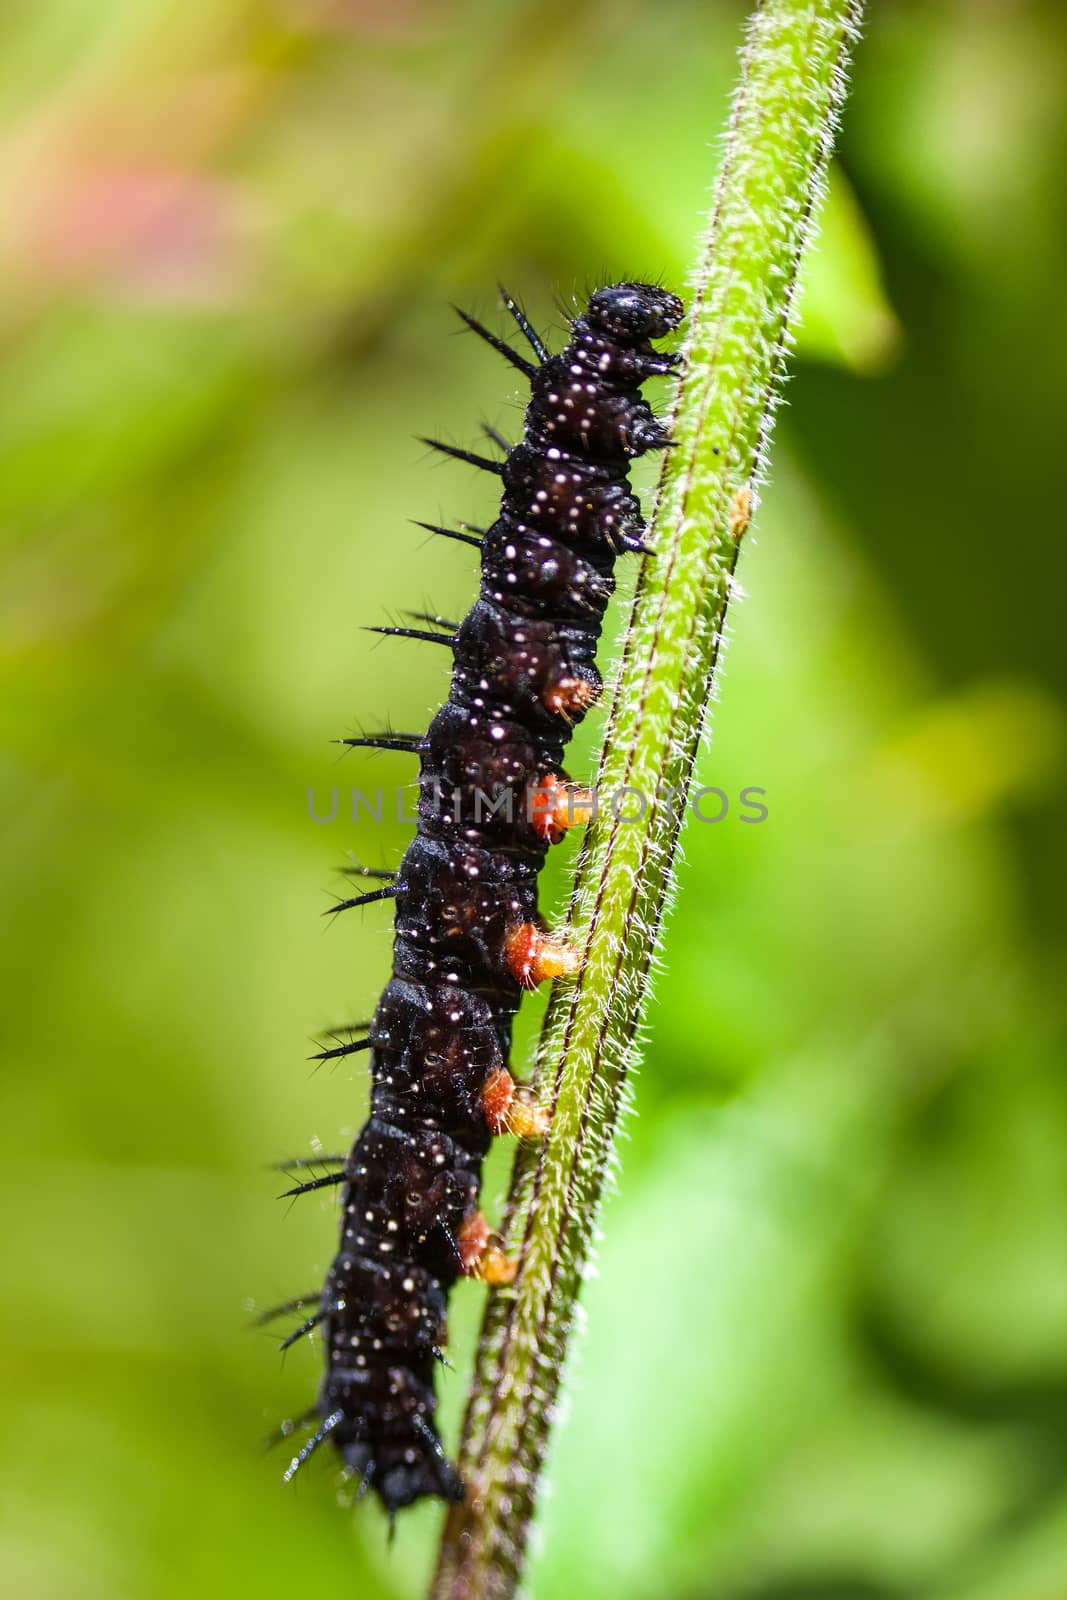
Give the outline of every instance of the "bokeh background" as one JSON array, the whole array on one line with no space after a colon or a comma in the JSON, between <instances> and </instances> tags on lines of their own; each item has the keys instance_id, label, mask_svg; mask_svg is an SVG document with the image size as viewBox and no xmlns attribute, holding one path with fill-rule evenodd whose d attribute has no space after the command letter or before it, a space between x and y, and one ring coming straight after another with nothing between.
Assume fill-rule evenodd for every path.
<instances>
[{"instance_id":1,"label":"bokeh background","mask_svg":"<svg viewBox=\"0 0 1067 1600\"><path fill-rule=\"evenodd\" d=\"M444 691L438 653L358 631L410 604L461 612L472 596L472 556L407 524L487 512L493 487L425 456L416 431L473 443L480 420L516 426L514 375L454 324L451 299L493 320L498 277L556 334L572 296L613 275L684 282L713 174L744 7L682 0L451 0L52 0L5 10L0 51L0 729L3 774L4 1320L0 1565L5 1593L34 1600L419 1595L432 1557L438 1511L406 1514L391 1548L378 1509L339 1510L326 1454L286 1493L260 1438L313 1394L319 1355L248 1328L254 1308L317 1284L334 1242L330 1203L279 1204L271 1159L345 1145L367 1104L361 1069L309 1074L308 1034L370 1009L388 967L388 915L321 921L348 851L375 865L395 861L406 827L346 816L352 786L391 795L412 773L402 757L341 757L329 740L371 726L419 727ZM862 45L766 498L748 544L703 783L766 789L767 822L692 825L617 1193L610 1202L531 1585L536 1600L1063 1600L1067 1593L1067 1099L1062 1048L1065 889L1063 429L1053 382L1064 368L1065 35L1061 7L1018 0L881 0ZM454 1437L482 1290L460 1287L444 1412ZM570 862L560 860L547 898L562 903ZM487 1186L491 1209L507 1183L499 1160Z\"/></svg>"}]
</instances>

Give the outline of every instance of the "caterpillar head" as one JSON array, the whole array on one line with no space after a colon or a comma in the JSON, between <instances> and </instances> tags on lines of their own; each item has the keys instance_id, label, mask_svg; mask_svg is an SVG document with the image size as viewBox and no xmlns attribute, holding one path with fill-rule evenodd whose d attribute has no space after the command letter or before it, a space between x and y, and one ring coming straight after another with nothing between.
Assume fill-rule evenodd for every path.
<instances>
[{"instance_id":1,"label":"caterpillar head","mask_svg":"<svg viewBox=\"0 0 1067 1600\"><path fill-rule=\"evenodd\" d=\"M684 313L683 303L674 295L656 286L631 282L625 282L598 289L592 297L585 317L591 327L621 342L636 344L645 340L660 338L677 328Z\"/></svg>"}]
</instances>

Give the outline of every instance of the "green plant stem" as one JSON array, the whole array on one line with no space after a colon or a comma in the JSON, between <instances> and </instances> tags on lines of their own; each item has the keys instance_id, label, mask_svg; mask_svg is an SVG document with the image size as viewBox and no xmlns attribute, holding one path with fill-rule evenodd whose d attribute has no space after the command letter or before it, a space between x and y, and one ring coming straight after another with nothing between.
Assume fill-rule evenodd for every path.
<instances>
[{"instance_id":1,"label":"green plant stem","mask_svg":"<svg viewBox=\"0 0 1067 1600\"><path fill-rule=\"evenodd\" d=\"M674 448L666 456L649 537L655 554L644 559L607 726L599 782L602 806L579 858L570 921L586 958L578 980L552 997L539 1052L538 1093L553 1115L546 1141L519 1150L504 1228L519 1265L515 1284L490 1296L459 1456L469 1496L447 1519L432 1600L508 1600L519 1584L572 1323L649 988L650 968L671 883L679 831L706 717L738 552L763 467L802 258L809 244L844 88L844 70L861 12L861 0L765 0L750 21L709 231L701 250L673 419Z\"/></svg>"}]
</instances>

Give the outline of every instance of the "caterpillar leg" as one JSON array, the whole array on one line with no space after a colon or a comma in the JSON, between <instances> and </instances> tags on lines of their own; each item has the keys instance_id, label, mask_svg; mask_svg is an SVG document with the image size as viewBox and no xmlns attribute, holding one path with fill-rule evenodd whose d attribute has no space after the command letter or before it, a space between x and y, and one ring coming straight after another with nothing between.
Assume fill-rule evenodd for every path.
<instances>
[{"instance_id":1,"label":"caterpillar leg","mask_svg":"<svg viewBox=\"0 0 1067 1600\"><path fill-rule=\"evenodd\" d=\"M742 538L750 523L753 510L753 495L750 483L745 483L736 493L731 502L728 520L729 533L736 542Z\"/></svg>"},{"instance_id":2,"label":"caterpillar leg","mask_svg":"<svg viewBox=\"0 0 1067 1600\"><path fill-rule=\"evenodd\" d=\"M458 1235L457 1244L465 1275L494 1286L506 1285L512 1282L517 1270L516 1263L511 1260L496 1241L487 1219L481 1211L475 1211L467 1218Z\"/></svg>"},{"instance_id":3,"label":"caterpillar leg","mask_svg":"<svg viewBox=\"0 0 1067 1600\"><path fill-rule=\"evenodd\" d=\"M559 843L570 828L588 824L595 816L596 802L593 790L570 782L552 773L544 776L527 794L527 806L529 818L537 834L549 844Z\"/></svg>"},{"instance_id":4,"label":"caterpillar leg","mask_svg":"<svg viewBox=\"0 0 1067 1600\"><path fill-rule=\"evenodd\" d=\"M519 1138L540 1138L547 1133L550 1121L549 1112L524 1095L507 1068L498 1068L488 1078L482 1092L482 1105L487 1124L493 1134L510 1134Z\"/></svg>"},{"instance_id":5,"label":"caterpillar leg","mask_svg":"<svg viewBox=\"0 0 1067 1600\"><path fill-rule=\"evenodd\" d=\"M543 982L565 976L575 976L582 966L582 956L577 946L561 936L548 933L533 923L523 923L514 927L507 935L505 952L508 967L514 979L525 988L533 989Z\"/></svg>"},{"instance_id":6,"label":"caterpillar leg","mask_svg":"<svg viewBox=\"0 0 1067 1600\"><path fill-rule=\"evenodd\" d=\"M600 697L602 689L598 680L588 675L578 676L569 674L558 677L549 684L544 693L544 702L550 711L561 716L568 722L581 718Z\"/></svg>"}]
</instances>

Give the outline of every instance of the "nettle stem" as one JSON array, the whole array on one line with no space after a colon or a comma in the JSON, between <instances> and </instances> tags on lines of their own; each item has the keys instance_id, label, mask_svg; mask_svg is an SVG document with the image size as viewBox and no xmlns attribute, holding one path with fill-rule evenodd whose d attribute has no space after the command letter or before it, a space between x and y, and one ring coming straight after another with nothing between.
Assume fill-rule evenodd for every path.
<instances>
[{"instance_id":1,"label":"nettle stem","mask_svg":"<svg viewBox=\"0 0 1067 1600\"><path fill-rule=\"evenodd\" d=\"M553 1115L547 1139L519 1149L504 1229L519 1264L515 1283L489 1299L458 1461L471 1492L446 1523L432 1600L507 1600L518 1588L580 1287L649 989L650 968L670 887L681 822L704 726L741 541L763 469L802 257L809 246L844 89L845 68L862 10L861 0L765 0L750 21L710 226L701 251L672 426L675 445L665 459L649 538L655 553L643 562L606 732L598 783L603 804L578 860L571 925L587 954L580 977L552 997L539 1050L538 1093Z\"/></svg>"}]
</instances>

